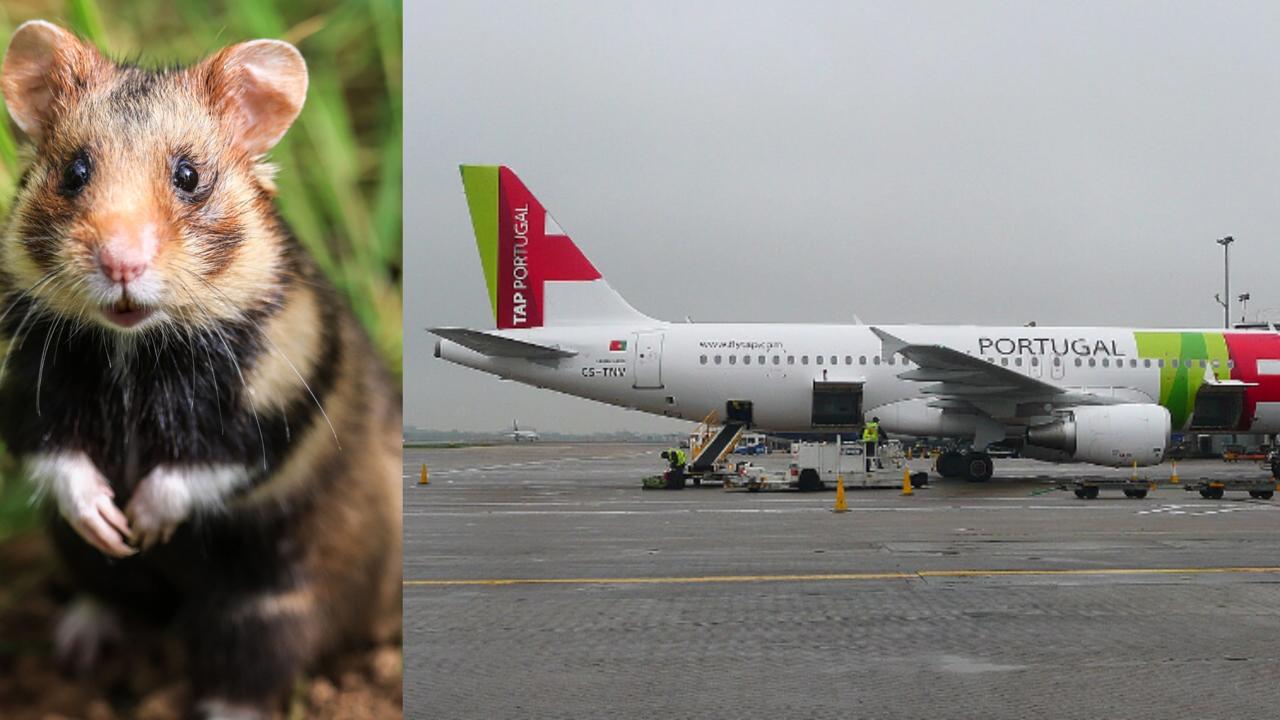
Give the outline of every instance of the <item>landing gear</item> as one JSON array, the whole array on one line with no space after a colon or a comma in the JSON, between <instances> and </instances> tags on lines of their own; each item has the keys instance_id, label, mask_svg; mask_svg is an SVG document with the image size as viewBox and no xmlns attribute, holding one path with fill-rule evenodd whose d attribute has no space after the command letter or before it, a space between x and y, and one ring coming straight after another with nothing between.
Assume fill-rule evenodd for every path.
<instances>
[{"instance_id":1,"label":"landing gear","mask_svg":"<svg viewBox=\"0 0 1280 720\"><path fill-rule=\"evenodd\" d=\"M1148 495L1148 490L1144 489L1125 489L1124 493L1126 497L1137 499L1143 499Z\"/></svg>"},{"instance_id":2,"label":"landing gear","mask_svg":"<svg viewBox=\"0 0 1280 720\"><path fill-rule=\"evenodd\" d=\"M1274 491L1249 491L1250 497L1257 499L1268 500L1272 499L1274 495Z\"/></svg>"},{"instance_id":3,"label":"landing gear","mask_svg":"<svg viewBox=\"0 0 1280 720\"><path fill-rule=\"evenodd\" d=\"M1199 491L1202 498L1209 499L1222 499L1224 495L1224 489L1221 487L1206 487Z\"/></svg>"},{"instance_id":4,"label":"landing gear","mask_svg":"<svg viewBox=\"0 0 1280 720\"><path fill-rule=\"evenodd\" d=\"M937 471L943 478L963 478L972 482L985 482L993 476L994 465L991 459L986 453L978 452L961 453L956 451L948 451L939 456L936 465Z\"/></svg>"},{"instance_id":5,"label":"landing gear","mask_svg":"<svg viewBox=\"0 0 1280 720\"><path fill-rule=\"evenodd\" d=\"M945 478L953 478L961 476L964 472L963 464L964 460L963 454L955 451L948 451L943 453L937 458L936 467L938 474Z\"/></svg>"},{"instance_id":6,"label":"landing gear","mask_svg":"<svg viewBox=\"0 0 1280 720\"><path fill-rule=\"evenodd\" d=\"M1074 492L1076 497L1082 499L1096 499L1099 494L1099 488L1095 485L1087 485L1085 486L1075 488ZM1128 494L1129 490L1125 492Z\"/></svg>"},{"instance_id":7,"label":"landing gear","mask_svg":"<svg viewBox=\"0 0 1280 720\"><path fill-rule=\"evenodd\" d=\"M990 457L985 453L974 452L970 453L965 456L966 479L972 482L984 482L988 480L992 477L994 469L994 465Z\"/></svg>"}]
</instances>

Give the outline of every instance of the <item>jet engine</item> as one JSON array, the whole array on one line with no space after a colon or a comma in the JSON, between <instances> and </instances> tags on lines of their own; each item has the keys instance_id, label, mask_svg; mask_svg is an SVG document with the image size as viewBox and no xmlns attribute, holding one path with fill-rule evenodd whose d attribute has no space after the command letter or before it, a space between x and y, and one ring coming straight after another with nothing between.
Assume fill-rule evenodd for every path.
<instances>
[{"instance_id":1,"label":"jet engine","mask_svg":"<svg viewBox=\"0 0 1280 720\"><path fill-rule=\"evenodd\" d=\"M1059 413L1053 422L1028 428L1024 442L1030 446L1060 451L1071 460L1109 466L1152 465L1160 463L1169 443L1172 422L1168 410L1156 404L1118 404L1076 407Z\"/></svg>"}]
</instances>

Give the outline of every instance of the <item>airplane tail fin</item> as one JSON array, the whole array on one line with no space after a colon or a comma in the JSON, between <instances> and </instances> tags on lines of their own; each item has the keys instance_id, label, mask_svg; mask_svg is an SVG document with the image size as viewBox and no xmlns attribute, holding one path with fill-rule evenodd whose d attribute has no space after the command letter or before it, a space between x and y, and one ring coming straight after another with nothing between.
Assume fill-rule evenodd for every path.
<instances>
[{"instance_id":1,"label":"airplane tail fin","mask_svg":"<svg viewBox=\"0 0 1280 720\"><path fill-rule=\"evenodd\" d=\"M486 166L461 165L461 174L497 329L523 329L549 326L618 324L649 321L613 289L515 174L506 166Z\"/></svg>"}]
</instances>

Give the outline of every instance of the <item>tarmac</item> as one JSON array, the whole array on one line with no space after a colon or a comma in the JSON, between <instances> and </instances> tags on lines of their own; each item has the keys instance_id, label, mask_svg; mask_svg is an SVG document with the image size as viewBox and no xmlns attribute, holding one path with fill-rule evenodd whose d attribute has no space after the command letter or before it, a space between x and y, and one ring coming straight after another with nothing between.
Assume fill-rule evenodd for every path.
<instances>
[{"instance_id":1,"label":"tarmac","mask_svg":"<svg viewBox=\"0 0 1280 720\"><path fill-rule=\"evenodd\" d=\"M1244 492L1209 501L1168 482L1169 465L1138 471L1162 484L1141 501L1104 488L1096 501L1053 488L1059 479L1132 472L997 459L995 479L981 484L939 479L907 498L895 490L848 491L849 513L833 514L834 493L745 493L707 487L674 491L640 490L640 478L662 471L658 445L536 444L405 451L405 715L417 718L1091 718L1274 717L1280 697L1280 500L1253 500ZM1259 464L1188 460L1177 467L1184 484L1200 478L1263 477ZM418 485L423 463L429 468L429 486ZM781 468L787 458L774 456L763 463Z\"/></svg>"}]
</instances>

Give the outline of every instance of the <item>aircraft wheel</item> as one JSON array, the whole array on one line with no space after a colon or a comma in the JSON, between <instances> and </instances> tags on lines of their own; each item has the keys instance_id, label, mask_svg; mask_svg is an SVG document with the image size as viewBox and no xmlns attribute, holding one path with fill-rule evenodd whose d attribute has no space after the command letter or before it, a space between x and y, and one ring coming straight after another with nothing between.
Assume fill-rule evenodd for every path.
<instances>
[{"instance_id":1,"label":"aircraft wheel","mask_svg":"<svg viewBox=\"0 0 1280 720\"><path fill-rule=\"evenodd\" d=\"M985 453L974 452L963 456L963 466L966 479L972 482L985 482L993 476L994 466L991 458Z\"/></svg>"},{"instance_id":2,"label":"aircraft wheel","mask_svg":"<svg viewBox=\"0 0 1280 720\"><path fill-rule=\"evenodd\" d=\"M1085 499L1086 495L1084 489L1078 488L1074 490L1075 496L1080 499Z\"/></svg>"},{"instance_id":3,"label":"aircraft wheel","mask_svg":"<svg viewBox=\"0 0 1280 720\"><path fill-rule=\"evenodd\" d=\"M1274 479L1280 480L1280 460L1274 460L1271 464L1271 472Z\"/></svg>"},{"instance_id":4,"label":"aircraft wheel","mask_svg":"<svg viewBox=\"0 0 1280 720\"><path fill-rule=\"evenodd\" d=\"M953 451L948 451L943 453L937 458L936 467L938 474L944 478L953 478L958 477L964 474L963 463L964 457L961 453Z\"/></svg>"},{"instance_id":5,"label":"aircraft wheel","mask_svg":"<svg viewBox=\"0 0 1280 720\"><path fill-rule=\"evenodd\" d=\"M1099 494L1099 488L1096 486L1088 486L1082 489L1085 499L1096 499Z\"/></svg>"},{"instance_id":6,"label":"aircraft wheel","mask_svg":"<svg viewBox=\"0 0 1280 720\"><path fill-rule=\"evenodd\" d=\"M1257 499L1270 500L1274 495L1274 491L1249 491L1250 497Z\"/></svg>"},{"instance_id":7,"label":"aircraft wheel","mask_svg":"<svg viewBox=\"0 0 1280 720\"><path fill-rule=\"evenodd\" d=\"M1201 496L1206 499L1221 499L1224 494L1223 488L1205 488L1200 491Z\"/></svg>"},{"instance_id":8,"label":"aircraft wheel","mask_svg":"<svg viewBox=\"0 0 1280 720\"><path fill-rule=\"evenodd\" d=\"M1129 490L1125 491L1127 496L1136 499L1143 499L1147 497L1148 491L1144 489L1136 489L1134 490Z\"/></svg>"}]
</instances>

